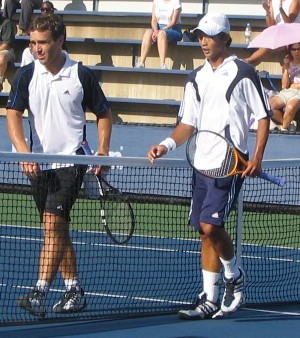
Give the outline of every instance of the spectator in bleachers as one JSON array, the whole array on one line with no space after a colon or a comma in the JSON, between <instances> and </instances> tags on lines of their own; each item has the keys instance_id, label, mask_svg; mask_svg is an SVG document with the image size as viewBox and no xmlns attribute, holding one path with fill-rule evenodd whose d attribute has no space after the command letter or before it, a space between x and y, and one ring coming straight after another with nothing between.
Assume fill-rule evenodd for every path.
<instances>
[{"instance_id":1,"label":"spectator in bleachers","mask_svg":"<svg viewBox=\"0 0 300 338\"><path fill-rule=\"evenodd\" d=\"M34 61L35 59L35 57L33 53L32 52L31 46L28 46L30 47L25 48L22 54L21 67L26 65ZM52 14L53 14L56 9L54 7L53 3L49 1L46 1L42 3L40 8L41 12L41 15Z\"/></svg>"},{"instance_id":2,"label":"spectator in bleachers","mask_svg":"<svg viewBox=\"0 0 300 338\"><path fill-rule=\"evenodd\" d=\"M6 71L9 64L14 62L15 56L14 52L15 34L14 26L10 20L3 17L1 11L0 14L0 91L4 90L3 89L3 84Z\"/></svg>"},{"instance_id":3,"label":"spectator in bleachers","mask_svg":"<svg viewBox=\"0 0 300 338\"><path fill-rule=\"evenodd\" d=\"M300 22L300 0L266 0L261 3L266 12L266 23L268 27L279 24L285 23ZM273 50L265 48L261 48L256 51L248 58L245 61L255 66L262 62L264 58L271 54Z\"/></svg>"},{"instance_id":4,"label":"spectator in bleachers","mask_svg":"<svg viewBox=\"0 0 300 338\"><path fill-rule=\"evenodd\" d=\"M283 61L282 84L282 89L279 93L272 97L271 97L269 101L274 114L272 117L272 120L283 127L279 128L283 131L295 132L297 128L297 124L295 120L296 113L300 108L300 41L299 43L293 44L288 47L289 54L285 57Z\"/></svg>"},{"instance_id":5,"label":"spectator in bleachers","mask_svg":"<svg viewBox=\"0 0 300 338\"><path fill-rule=\"evenodd\" d=\"M135 68L145 68L145 61L149 53L152 44L157 44L158 51L161 65L160 66L161 69L167 69L167 66L165 62L169 43L173 43L182 40L181 24L181 20L180 16L182 8L180 0L154 0L153 4L151 25L151 29L147 29L142 40L140 61L135 66Z\"/></svg>"},{"instance_id":6,"label":"spectator in bleachers","mask_svg":"<svg viewBox=\"0 0 300 338\"><path fill-rule=\"evenodd\" d=\"M12 20L12 18L17 9L21 9L19 20L19 28L21 31L21 35L28 35L28 33L31 21L32 16L34 9L39 9L41 5L43 2L43 0L22 0L20 3L20 0L6 0L4 6L4 16L9 19Z\"/></svg>"}]
</instances>

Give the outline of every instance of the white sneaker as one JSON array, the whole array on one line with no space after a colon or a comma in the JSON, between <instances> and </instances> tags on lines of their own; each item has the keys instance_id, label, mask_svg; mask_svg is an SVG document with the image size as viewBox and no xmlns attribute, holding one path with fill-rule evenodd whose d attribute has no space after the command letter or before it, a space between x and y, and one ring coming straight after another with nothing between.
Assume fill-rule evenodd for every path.
<instances>
[{"instance_id":1,"label":"white sneaker","mask_svg":"<svg viewBox=\"0 0 300 338\"><path fill-rule=\"evenodd\" d=\"M219 306L207 300L207 296L205 292L203 292L198 295L197 301L191 309L184 310L180 310L178 313L178 317L181 319L195 320L196 319L208 319L215 318L223 316L223 314L220 310Z\"/></svg>"},{"instance_id":2,"label":"white sneaker","mask_svg":"<svg viewBox=\"0 0 300 338\"><path fill-rule=\"evenodd\" d=\"M167 65L164 63L162 63L160 67L160 69L164 70L168 69Z\"/></svg>"},{"instance_id":3,"label":"white sneaker","mask_svg":"<svg viewBox=\"0 0 300 338\"><path fill-rule=\"evenodd\" d=\"M224 277L225 287L224 294L221 305L221 311L225 313L234 312L239 308L243 301L243 294L245 287L245 275L244 271L240 268L239 267L240 272L240 276L237 278L232 278L228 279Z\"/></svg>"},{"instance_id":4,"label":"white sneaker","mask_svg":"<svg viewBox=\"0 0 300 338\"><path fill-rule=\"evenodd\" d=\"M53 306L53 312L58 313L70 313L82 311L86 306L87 304L84 296L84 292L83 289L78 290L75 288L71 288L70 290L66 291L66 292L62 298Z\"/></svg>"},{"instance_id":5,"label":"white sneaker","mask_svg":"<svg viewBox=\"0 0 300 338\"><path fill-rule=\"evenodd\" d=\"M288 128L288 131L292 133L295 133L297 128L297 123L294 119L293 122L292 120Z\"/></svg>"},{"instance_id":6,"label":"white sneaker","mask_svg":"<svg viewBox=\"0 0 300 338\"><path fill-rule=\"evenodd\" d=\"M137 62L134 67L135 68L145 68L145 67L144 63L138 62Z\"/></svg>"}]
</instances>

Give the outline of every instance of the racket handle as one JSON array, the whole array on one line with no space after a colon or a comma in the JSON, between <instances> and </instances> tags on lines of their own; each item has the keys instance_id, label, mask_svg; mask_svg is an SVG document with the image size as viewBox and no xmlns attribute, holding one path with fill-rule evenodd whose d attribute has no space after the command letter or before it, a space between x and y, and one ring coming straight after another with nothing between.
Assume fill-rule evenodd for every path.
<instances>
[{"instance_id":1,"label":"racket handle","mask_svg":"<svg viewBox=\"0 0 300 338\"><path fill-rule=\"evenodd\" d=\"M276 177L265 172L260 172L259 177L270 182L282 187L285 183L285 179L277 177Z\"/></svg>"}]
</instances>

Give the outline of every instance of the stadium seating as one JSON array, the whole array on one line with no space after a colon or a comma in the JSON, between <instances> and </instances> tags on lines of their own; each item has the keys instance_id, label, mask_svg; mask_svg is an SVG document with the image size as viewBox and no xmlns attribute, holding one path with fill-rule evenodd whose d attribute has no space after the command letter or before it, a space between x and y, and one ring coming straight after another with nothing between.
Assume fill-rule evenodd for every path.
<instances>
[{"instance_id":1,"label":"stadium seating","mask_svg":"<svg viewBox=\"0 0 300 338\"><path fill-rule=\"evenodd\" d=\"M180 101L183 93L183 88L189 72L203 63L204 58L197 42L179 42L170 46L167 60L168 70L159 70L159 60L156 48L152 48L144 69L134 69L133 67L139 55L142 35L150 22L151 13L105 12L83 11L66 11L58 10L57 14L61 15L67 27L67 50L72 58L90 67L96 74L106 94L110 98L115 120L121 122L161 123L175 123ZM249 56L251 52L247 48L244 39L245 22L250 22L254 36L264 29L265 24L263 16L229 15L232 28L232 52L242 58ZM268 71L274 81L278 82L281 71L280 61L282 57L281 53L276 53L260 65L257 69ZM28 43L28 38L23 36L17 36L16 63L9 71L10 77L19 65L22 52ZM201 16L197 14L186 14L182 13L182 30L196 26ZM7 80L4 85L4 91L0 99L0 113L4 112L5 102L10 86ZM17 22L19 13L17 12L13 20Z\"/></svg>"}]
</instances>

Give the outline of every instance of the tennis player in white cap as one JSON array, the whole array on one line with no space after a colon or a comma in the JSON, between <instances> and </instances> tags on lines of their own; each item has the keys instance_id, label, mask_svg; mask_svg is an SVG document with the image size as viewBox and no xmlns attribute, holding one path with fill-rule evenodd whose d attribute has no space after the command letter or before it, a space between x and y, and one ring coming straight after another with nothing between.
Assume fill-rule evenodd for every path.
<instances>
[{"instance_id":1,"label":"tennis player in white cap","mask_svg":"<svg viewBox=\"0 0 300 338\"><path fill-rule=\"evenodd\" d=\"M217 133L230 140L248 163L242 175L237 175L224 178L210 178L195 172L193 178L193 192L189 223L199 232L201 243L201 259L203 283L195 303L191 308L179 311L179 317L183 319L202 319L215 318L224 314L236 311L243 302L245 285L245 273L237 264L234 248L232 240L225 227L226 221L234 205L243 182L245 176L256 176L261 169L261 162L268 137L270 108L263 91L261 83L253 67L233 55L230 55L229 48L232 40L230 36L230 25L227 17L221 13L212 12L205 15L194 30L203 52L206 58L204 64L190 74L185 89L184 96L179 113L180 122L170 136L159 144L151 147L148 153L149 160L153 161L186 142L195 130L208 130ZM258 127L254 152L250 158L247 143L250 115L254 114L258 122ZM220 302L219 297L220 275L222 268L224 272L223 280L225 291Z\"/></svg>"}]
</instances>

